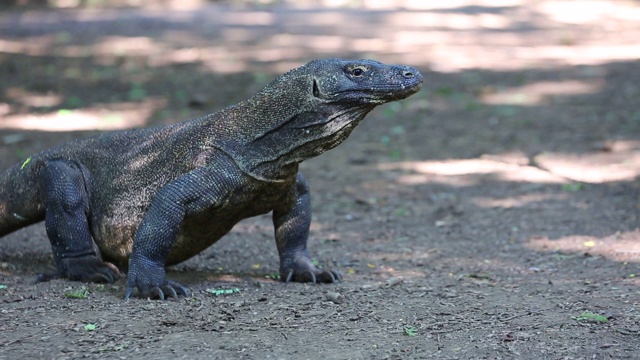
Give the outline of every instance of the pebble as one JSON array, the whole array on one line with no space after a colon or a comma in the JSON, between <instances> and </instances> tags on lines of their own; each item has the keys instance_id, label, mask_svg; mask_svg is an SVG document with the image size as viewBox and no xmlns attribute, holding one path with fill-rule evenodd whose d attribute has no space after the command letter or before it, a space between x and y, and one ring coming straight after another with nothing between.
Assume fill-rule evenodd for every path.
<instances>
[{"instance_id":1,"label":"pebble","mask_svg":"<svg viewBox=\"0 0 640 360\"><path fill-rule=\"evenodd\" d=\"M344 302L344 297L342 294L335 292L327 292L326 294L326 298L334 303L339 304L343 302Z\"/></svg>"}]
</instances>

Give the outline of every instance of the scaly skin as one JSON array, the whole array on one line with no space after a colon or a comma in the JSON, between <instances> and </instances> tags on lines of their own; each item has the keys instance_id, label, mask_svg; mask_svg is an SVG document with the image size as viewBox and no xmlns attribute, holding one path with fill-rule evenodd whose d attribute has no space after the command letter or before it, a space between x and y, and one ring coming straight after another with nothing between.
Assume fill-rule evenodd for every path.
<instances>
[{"instance_id":1,"label":"scaly skin","mask_svg":"<svg viewBox=\"0 0 640 360\"><path fill-rule=\"evenodd\" d=\"M166 279L164 267L192 257L217 241L242 219L272 211L276 242L280 258L280 274L283 281L312 282L336 282L343 278L337 270L319 270L311 262L306 249L311 217L310 196L304 177L298 171L299 163L327 151L345 140L358 123L377 105L406 98L420 90L423 76L411 67L387 65L369 60L322 59L314 61L280 76L251 98L236 105L198 119L163 127L104 133L95 137L73 141L34 155L0 175L0 237L35 222L44 220L55 258L57 273L39 276L39 281L59 277L82 281L113 282L121 276L112 262L129 270L125 298L129 298L136 288L141 297L164 298L190 294L181 284Z\"/></svg>"}]
</instances>

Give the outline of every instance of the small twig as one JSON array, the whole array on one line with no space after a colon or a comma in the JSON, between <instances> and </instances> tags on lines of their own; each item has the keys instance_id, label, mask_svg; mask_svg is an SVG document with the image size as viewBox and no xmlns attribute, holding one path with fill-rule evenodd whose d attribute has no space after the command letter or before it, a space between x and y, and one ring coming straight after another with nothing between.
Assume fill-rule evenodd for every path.
<instances>
[{"instance_id":1,"label":"small twig","mask_svg":"<svg viewBox=\"0 0 640 360\"><path fill-rule=\"evenodd\" d=\"M441 322L437 322L423 326L426 328L430 328L435 326L442 325L450 323L450 321L439 321Z\"/></svg>"},{"instance_id":2,"label":"small twig","mask_svg":"<svg viewBox=\"0 0 640 360\"><path fill-rule=\"evenodd\" d=\"M522 313L524 314L520 314L514 315L505 319L500 319L501 322L506 322L514 319L520 317L526 316L532 314L530 313Z\"/></svg>"},{"instance_id":3,"label":"small twig","mask_svg":"<svg viewBox=\"0 0 640 360\"><path fill-rule=\"evenodd\" d=\"M433 334L442 334L457 331L461 329L446 329L448 330L444 330L432 331L429 333Z\"/></svg>"}]
</instances>

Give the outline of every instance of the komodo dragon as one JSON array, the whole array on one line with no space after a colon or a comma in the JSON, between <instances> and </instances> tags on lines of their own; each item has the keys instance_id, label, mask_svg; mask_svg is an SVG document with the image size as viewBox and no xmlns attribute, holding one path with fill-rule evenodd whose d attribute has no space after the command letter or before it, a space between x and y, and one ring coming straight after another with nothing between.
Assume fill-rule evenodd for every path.
<instances>
[{"instance_id":1,"label":"komodo dragon","mask_svg":"<svg viewBox=\"0 0 640 360\"><path fill-rule=\"evenodd\" d=\"M129 269L124 298L129 298L137 287L139 296L162 299L166 297L189 296L188 288L165 278L165 266L189 259L217 241L243 219L272 211L276 242L280 260L280 276L284 282L337 282L343 278L337 270L319 270L312 263L306 250L311 218L310 195L305 179L298 170L300 162L319 155L343 142L360 121L377 105L406 98L422 88L422 76L415 68L383 64L370 60L321 59L313 61L278 77L250 99L201 118L166 126L103 133L97 136L73 141L33 155L0 175L0 237L26 226L43 220L52 246L57 272L38 276L38 282L56 278L95 282L113 282L121 276L116 266Z\"/></svg>"}]
</instances>

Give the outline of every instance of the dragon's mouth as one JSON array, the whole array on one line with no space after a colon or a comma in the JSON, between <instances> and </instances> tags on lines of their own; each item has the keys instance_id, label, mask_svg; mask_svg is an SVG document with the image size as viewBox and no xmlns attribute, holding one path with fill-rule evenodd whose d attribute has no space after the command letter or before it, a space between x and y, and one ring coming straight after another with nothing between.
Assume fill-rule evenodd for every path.
<instances>
[{"instance_id":1,"label":"dragon's mouth","mask_svg":"<svg viewBox=\"0 0 640 360\"><path fill-rule=\"evenodd\" d=\"M401 84L386 84L376 85L376 89L347 89L336 92L329 95L323 93L320 89L317 80L313 79L312 90L313 96L320 99L330 101L347 101L359 103L364 103L379 104L403 99L412 95L419 91L422 87L423 81L421 77L416 77L411 81Z\"/></svg>"}]
</instances>

